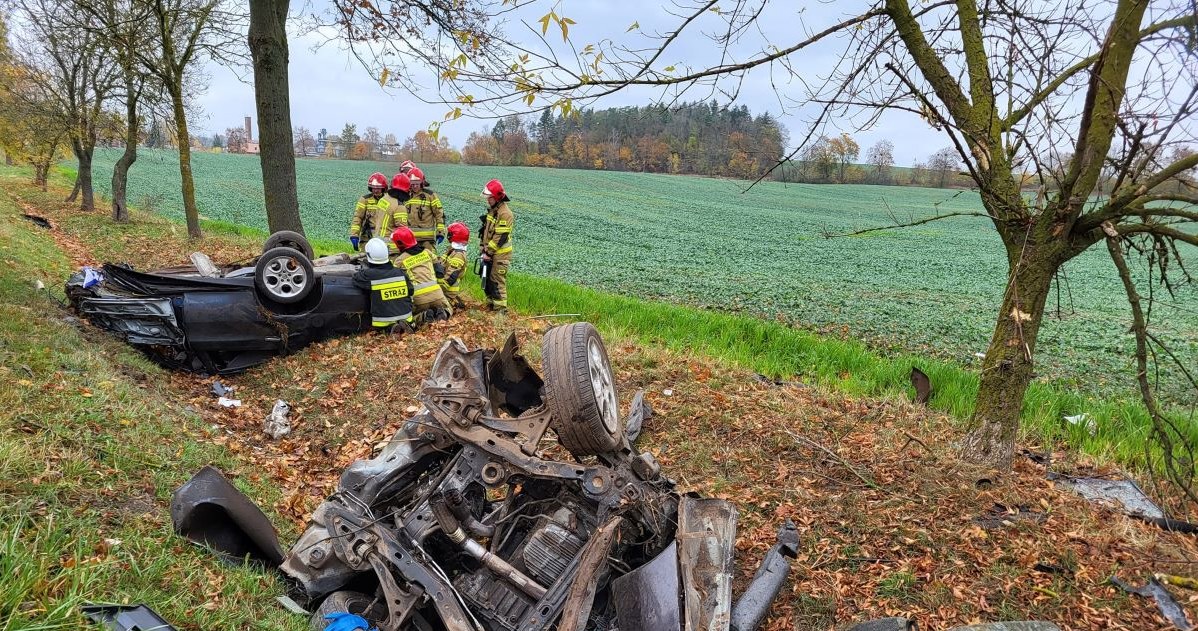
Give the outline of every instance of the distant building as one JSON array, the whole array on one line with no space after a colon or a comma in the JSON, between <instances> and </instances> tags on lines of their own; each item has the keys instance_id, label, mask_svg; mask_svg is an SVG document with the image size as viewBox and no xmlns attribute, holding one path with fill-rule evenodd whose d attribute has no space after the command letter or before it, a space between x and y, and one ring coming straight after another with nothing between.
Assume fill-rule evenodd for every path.
<instances>
[{"instance_id":1,"label":"distant building","mask_svg":"<svg viewBox=\"0 0 1198 631\"><path fill-rule=\"evenodd\" d=\"M253 139L252 125L250 116L246 116L244 119L244 128L246 139L244 153L251 154L259 154L260 152L259 142L254 140Z\"/></svg>"}]
</instances>

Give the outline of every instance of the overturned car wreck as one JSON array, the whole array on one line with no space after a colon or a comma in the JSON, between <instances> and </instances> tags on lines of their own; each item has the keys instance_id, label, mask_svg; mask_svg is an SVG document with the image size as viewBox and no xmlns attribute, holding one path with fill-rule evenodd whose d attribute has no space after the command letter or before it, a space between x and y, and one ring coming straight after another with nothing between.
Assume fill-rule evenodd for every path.
<instances>
[{"instance_id":1,"label":"overturned car wreck","mask_svg":"<svg viewBox=\"0 0 1198 631\"><path fill-rule=\"evenodd\" d=\"M321 339L370 330L369 306L365 293L353 285L352 276L360 268L356 259L344 254L313 259L313 250L301 234L283 231L273 234L265 243L262 254L243 266L218 267L199 252L192 255L194 265L144 272L106 263L100 270L85 268L67 280L67 295L73 309L91 323L118 336L167 367L216 374L235 373L279 355L285 355Z\"/></svg>"},{"instance_id":2,"label":"overturned car wreck","mask_svg":"<svg viewBox=\"0 0 1198 631\"><path fill-rule=\"evenodd\" d=\"M620 416L610 363L598 332L586 322L552 328L544 336L541 377L519 354L514 336L499 350L469 350L456 337L443 344L420 396L424 408L404 423L377 457L353 463L341 476L337 490L316 509L310 525L278 567L295 588L295 598L313 608L312 629L324 629L326 613L347 612L360 615L383 631L406 629L463 631L732 629L748 631L761 623L786 579L799 539L788 521L741 598L733 605L734 549L737 511L730 502L680 494L650 453L640 453L633 444L650 409L638 392L627 415ZM191 509L215 513L185 486L175 496L171 509L181 534L216 546L223 526L217 518L186 521ZM552 429L561 448L545 440Z\"/></svg>"}]
</instances>

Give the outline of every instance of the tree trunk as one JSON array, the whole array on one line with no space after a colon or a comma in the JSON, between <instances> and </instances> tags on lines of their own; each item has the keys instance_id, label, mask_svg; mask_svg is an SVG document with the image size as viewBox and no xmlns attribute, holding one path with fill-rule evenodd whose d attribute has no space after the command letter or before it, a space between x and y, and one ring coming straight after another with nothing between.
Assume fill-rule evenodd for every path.
<instances>
[{"instance_id":1,"label":"tree trunk","mask_svg":"<svg viewBox=\"0 0 1198 631\"><path fill-rule=\"evenodd\" d=\"M86 212L95 211L93 175L92 163L93 165L94 146L81 145L77 154L78 162L78 174L77 183L80 189L81 199L80 210Z\"/></svg>"},{"instance_id":2,"label":"tree trunk","mask_svg":"<svg viewBox=\"0 0 1198 631\"><path fill-rule=\"evenodd\" d=\"M74 180L72 189L68 196L64 201L66 203L72 203L79 199L79 196L81 188L81 183L80 178L77 173L76 179Z\"/></svg>"},{"instance_id":3,"label":"tree trunk","mask_svg":"<svg viewBox=\"0 0 1198 631\"><path fill-rule=\"evenodd\" d=\"M1024 245L1018 244L1008 245L1012 253L1007 290L1004 296L991 342L983 363L975 410L969 424L969 430L960 447L961 458L968 463L1003 470L1010 468L1025 393L1033 375L1033 360L1037 336L1053 277L1060 264L1059 258L1044 246L1038 247L1030 241Z\"/></svg>"},{"instance_id":4,"label":"tree trunk","mask_svg":"<svg viewBox=\"0 0 1198 631\"><path fill-rule=\"evenodd\" d=\"M185 107L183 101L182 84L175 86L170 86L173 110L178 138L179 166L181 178L181 188L188 233L191 238L197 239L202 237L195 197L195 187L190 160L190 138L187 126Z\"/></svg>"},{"instance_id":5,"label":"tree trunk","mask_svg":"<svg viewBox=\"0 0 1198 631\"><path fill-rule=\"evenodd\" d=\"M114 166L112 180L112 221L120 223L127 222L129 218L127 199L128 171L137 158L137 145L140 123L137 113L137 98L133 80L126 78L126 94L127 124L125 136L125 150Z\"/></svg>"},{"instance_id":6,"label":"tree trunk","mask_svg":"<svg viewBox=\"0 0 1198 631\"><path fill-rule=\"evenodd\" d=\"M48 175L50 164L47 160L40 162L34 162L34 184L39 187L44 192L48 190Z\"/></svg>"},{"instance_id":7,"label":"tree trunk","mask_svg":"<svg viewBox=\"0 0 1198 631\"><path fill-rule=\"evenodd\" d=\"M269 231L289 230L303 233L296 187L295 161L289 101L288 68L288 49L286 27L289 0L251 0L248 40L253 59L259 134L260 159Z\"/></svg>"}]
</instances>

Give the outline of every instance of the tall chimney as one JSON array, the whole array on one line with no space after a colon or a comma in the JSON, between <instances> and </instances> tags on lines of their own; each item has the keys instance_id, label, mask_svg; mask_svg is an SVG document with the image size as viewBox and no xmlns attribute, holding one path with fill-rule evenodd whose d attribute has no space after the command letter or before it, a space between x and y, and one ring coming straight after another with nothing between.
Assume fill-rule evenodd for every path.
<instances>
[{"instance_id":1,"label":"tall chimney","mask_svg":"<svg viewBox=\"0 0 1198 631\"><path fill-rule=\"evenodd\" d=\"M252 141L253 136L251 124L251 117L247 115L244 119L244 127L247 141Z\"/></svg>"}]
</instances>

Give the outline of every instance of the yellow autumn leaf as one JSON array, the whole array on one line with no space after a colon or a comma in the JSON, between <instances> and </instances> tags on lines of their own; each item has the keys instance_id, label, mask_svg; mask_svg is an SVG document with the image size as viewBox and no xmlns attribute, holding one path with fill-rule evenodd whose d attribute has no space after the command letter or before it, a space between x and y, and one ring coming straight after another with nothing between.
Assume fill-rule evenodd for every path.
<instances>
[{"instance_id":1,"label":"yellow autumn leaf","mask_svg":"<svg viewBox=\"0 0 1198 631\"><path fill-rule=\"evenodd\" d=\"M634 21L626 31L626 32L630 32L639 28L640 27L639 22L640 21Z\"/></svg>"}]
</instances>

